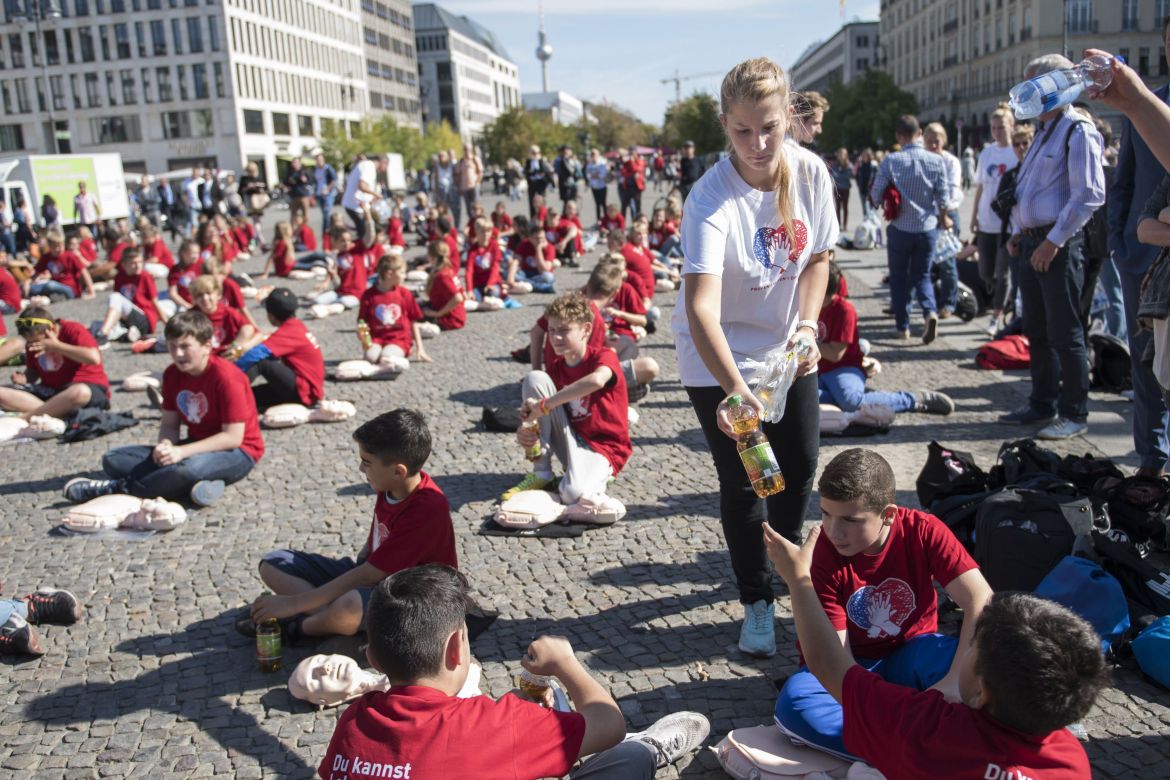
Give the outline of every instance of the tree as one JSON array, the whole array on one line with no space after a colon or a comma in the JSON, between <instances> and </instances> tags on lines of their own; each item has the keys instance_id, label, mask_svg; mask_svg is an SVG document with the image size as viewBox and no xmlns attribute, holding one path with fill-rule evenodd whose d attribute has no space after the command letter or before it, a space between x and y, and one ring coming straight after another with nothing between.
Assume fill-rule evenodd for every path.
<instances>
[{"instance_id":1,"label":"tree","mask_svg":"<svg viewBox=\"0 0 1170 780\"><path fill-rule=\"evenodd\" d=\"M897 86L890 75L883 71L870 69L863 77L848 85L837 83L830 88L826 96L830 104L830 110L825 114L822 133L817 145L823 150L831 150L841 147L856 150L869 146L890 146L894 141L894 128L897 117L906 114L917 115L918 107L915 97Z\"/></svg>"},{"instance_id":2,"label":"tree","mask_svg":"<svg viewBox=\"0 0 1170 780\"><path fill-rule=\"evenodd\" d=\"M588 132L590 140L590 145L604 152L617 149L625 149L632 145L650 145L658 134L658 128L642 122L634 116L613 105L607 104L590 104L589 111L596 121L590 122L583 120L576 127L576 132Z\"/></svg>"},{"instance_id":3,"label":"tree","mask_svg":"<svg viewBox=\"0 0 1170 780\"><path fill-rule=\"evenodd\" d=\"M518 105L501 114L483 129L482 142L486 158L493 163L502 165L509 158L523 160L527 158L528 148L533 144L539 145L547 158L553 158L557 148L564 145L575 145L577 141L575 128L556 124L547 114L527 111Z\"/></svg>"},{"instance_id":4,"label":"tree","mask_svg":"<svg viewBox=\"0 0 1170 780\"><path fill-rule=\"evenodd\" d=\"M714 97L707 93L696 92L689 97L668 107L664 118L662 140L664 145L678 149L689 139L695 143L696 153L700 155L722 150L727 146L719 120L719 107Z\"/></svg>"},{"instance_id":5,"label":"tree","mask_svg":"<svg viewBox=\"0 0 1170 780\"><path fill-rule=\"evenodd\" d=\"M403 154L405 169L412 170L424 167L432 156L440 150L461 149L463 139L445 122L427 125L424 133L415 128L400 126L391 117L384 117L376 121L365 120L356 131L347 134L345 123L325 123L322 128L321 149L327 160L336 167L350 165L357 154L372 155L386 153Z\"/></svg>"}]
</instances>

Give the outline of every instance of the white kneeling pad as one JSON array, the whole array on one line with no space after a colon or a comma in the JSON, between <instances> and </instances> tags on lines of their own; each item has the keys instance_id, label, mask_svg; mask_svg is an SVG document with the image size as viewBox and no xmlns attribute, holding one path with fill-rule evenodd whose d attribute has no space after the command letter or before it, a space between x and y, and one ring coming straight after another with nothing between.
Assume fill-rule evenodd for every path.
<instances>
[{"instance_id":1,"label":"white kneeling pad","mask_svg":"<svg viewBox=\"0 0 1170 780\"><path fill-rule=\"evenodd\" d=\"M34 415L29 420L28 426L20 435L35 439L46 439L55 438L66 431L66 422L58 418L45 415Z\"/></svg>"},{"instance_id":2,"label":"white kneeling pad","mask_svg":"<svg viewBox=\"0 0 1170 780\"><path fill-rule=\"evenodd\" d=\"M68 530L85 533L95 533L120 526L130 515L139 511L144 499L124 494L114 494L98 497L76 506L71 507L61 522Z\"/></svg>"},{"instance_id":3,"label":"white kneeling pad","mask_svg":"<svg viewBox=\"0 0 1170 780\"><path fill-rule=\"evenodd\" d=\"M465 302L465 310L471 312L477 311L484 312L498 311L504 308L504 302L501 298L490 296L485 296L482 301L478 301L474 298L471 298Z\"/></svg>"},{"instance_id":4,"label":"white kneeling pad","mask_svg":"<svg viewBox=\"0 0 1170 780\"><path fill-rule=\"evenodd\" d=\"M557 521L566 509L554 494L543 490L526 490L517 493L502 503L495 511L494 519L497 524L506 528L525 529L539 528Z\"/></svg>"},{"instance_id":5,"label":"white kneeling pad","mask_svg":"<svg viewBox=\"0 0 1170 780\"><path fill-rule=\"evenodd\" d=\"M570 522L586 523L597 525L610 525L623 518L626 513L626 508L622 502L603 493L590 496L584 496L576 503L566 506L562 515L561 519Z\"/></svg>"},{"instance_id":6,"label":"white kneeling pad","mask_svg":"<svg viewBox=\"0 0 1170 780\"><path fill-rule=\"evenodd\" d=\"M309 421L316 423L326 423L343 421L356 415L356 407L351 403L347 401L325 399L319 402L317 406L310 410Z\"/></svg>"},{"instance_id":7,"label":"white kneeling pad","mask_svg":"<svg viewBox=\"0 0 1170 780\"><path fill-rule=\"evenodd\" d=\"M273 406L266 410L261 419L262 425L268 428L285 428L294 427L310 421L310 409L300 404L289 403Z\"/></svg>"},{"instance_id":8,"label":"white kneeling pad","mask_svg":"<svg viewBox=\"0 0 1170 780\"><path fill-rule=\"evenodd\" d=\"M292 280L311 280L319 278L317 274L312 269L291 269L287 277Z\"/></svg>"},{"instance_id":9,"label":"white kneeling pad","mask_svg":"<svg viewBox=\"0 0 1170 780\"><path fill-rule=\"evenodd\" d=\"M27 438L25 432L30 424L20 416L0 416L0 442L9 441L18 438Z\"/></svg>"},{"instance_id":10,"label":"white kneeling pad","mask_svg":"<svg viewBox=\"0 0 1170 780\"><path fill-rule=\"evenodd\" d=\"M161 499L143 499L139 509L126 517L119 527L134 530L170 531L186 522L188 518L186 510L179 504Z\"/></svg>"},{"instance_id":11,"label":"white kneeling pad","mask_svg":"<svg viewBox=\"0 0 1170 780\"><path fill-rule=\"evenodd\" d=\"M427 339L435 338L441 333L441 329L438 324L427 322L421 322L419 325L420 334L422 338Z\"/></svg>"},{"instance_id":12,"label":"white kneeling pad","mask_svg":"<svg viewBox=\"0 0 1170 780\"><path fill-rule=\"evenodd\" d=\"M410 282L426 282L429 275L427 271L420 269L414 269L406 272L404 280Z\"/></svg>"},{"instance_id":13,"label":"white kneeling pad","mask_svg":"<svg viewBox=\"0 0 1170 780\"><path fill-rule=\"evenodd\" d=\"M145 391L148 387L161 388L161 373L144 371L127 376L122 382L121 390L128 392L140 392Z\"/></svg>"},{"instance_id":14,"label":"white kneeling pad","mask_svg":"<svg viewBox=\"0 0 1170 780\"><path fill-rule=\"evenodd\" d=\"M724 771L738 780L775 780L786 778L811 776L816 772L818 777L845 778L850 766L849 762L813 748L796 746L774 724L733 730L715 746L711 748Z\"/></svg>"},{"instance_id":15,"label":"white kneeling pad","mask_svg":"<svg viewBox=\"0 0 1170 780\"><path fill-rule=\"evenodd\" d=\"M526 281L516 281L509 285L508 288L510 294L527 294L533 292L533 285Z\"/></svg>"},{"instance_id":16,"label":"white kneeling pad","mask_svg":"<svg viewBox=\"0 0 1170 780\"><path fill-rule=\"evenodd\" d=\"M664 278L655 280L655 292L669 292L675 290L675 284L668 278Z\"/></svg>"},{"instance_id":17,"label":"white kneeling pad","mask_svg":"<svg viewBox=\"0 0 1170 780\"><path fill-rule=\"evenodd\" d=\"M340 362L334 370L334 378L339 381L353 381L367 378L372 375L377 371L377 367L373 364L363 359L356 360L348 360Z\"/></svg>"}]
</instances>

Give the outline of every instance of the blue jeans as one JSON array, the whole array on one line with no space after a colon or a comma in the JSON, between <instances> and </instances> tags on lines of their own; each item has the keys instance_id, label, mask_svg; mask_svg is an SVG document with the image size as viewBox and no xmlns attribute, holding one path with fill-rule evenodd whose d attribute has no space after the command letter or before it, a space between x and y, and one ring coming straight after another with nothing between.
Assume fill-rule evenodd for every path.
<instances>
[{"instance_id":1,"label":"blue jeans","mask_svg":"<svg viewBox=\"0 0 1170 780\"><path fill-rule=\"evenodd\" d=\"M333 209L334 204L337 194L335 190L329 194L316 196L322 212L322 226L320 235L324 236L328 234L330 216Z\"/></svg>"},{"instance_id":2,"label":"blue jeans","mask_svg":"<svg viewBox=\"0 0 1170 780\"><path fill-rule=\"evenodd\" d=\"M197 454L171 466L158 466L152 458L153 445L132 445L109 450L103 457L102 468L110 478L125 480L125 489L129 494L144 498L163 498L169 500L186 499L197 482L204 480L221 480L228 484L241 480L255 467L255 461L241 449Z\"/></svg>"},{"instance_id":3,"label":"blue jeans","mask_svg":"<svg viewBox=\"0 0 1170 780\"><path fill-rule=\"evenodd\" d=\"M818 748L854 760L860 760L847 751L842 738L843 726L842 709L811 672L804 666L788 679L781 690L775 708L774 719L781 729ZM936 634L923 634L909 640L883 659L857 660L858 664L876 673L888 682L922 691L932 686L944 677L952 664L958 643L957 638Z\"/></svg>"},{"instance_id":4,"label":"blue jeans","mask_svg":"<svg viewBox=\"0 0 1170 780\"><path fill-rule=\"evenodd\" d=\"M555 276L553 272L546 272L530 273L521 269L517 273L517 277L521 280L526 281L532 285L535 292L550 293L555 291Z\"/></svg>"},{"instance_id":5,"label":"blue jeans","mask_svg":"<svg viewBox=\"0 0 1170 780\"><path fill-rule=\"evenodd\" d=\"M817 372L820 402L835 405L845 412L855 411L863 404L877 404L889 407L896 413L912 411L915 404L914 394L904 391L889 392L867 391L865 385L865 375L862 369L854 367L843 367L827 372Z\"/></svg>"},{"instance_id":6,"label":"blue jeans","mask_svg":"<svg viewBox=\"0 0 1170 780\"><path fill-rule=\"evenodd\" d=\"M30 296L41 295L50 296L55 294L64 296L68 300L73 300L76 296L72 288L60 282L52 280L30 284Z\"/></svg>"},{"instance_id":7,"label":"blue jeans","mask_svg":"<svg viewBox=\"0 0 1170 780\"><path fill-rule=\"evenodd\" d=\"M1131 372L1134 394L1133 430L1134 448L1140 459L1140 467L1159 468L1166 466L1170 449L1167 432L1170 416L1163 401L1163 394L1150 364L1143 362L1142 356L1153 340L1152 332L1140 328L1136 317L1140 296L1140 288L1144 273L1132 273L1119 270L1131 361Z\"/></svg>"},{"instance_id":8,"label":"blue jeans","mask_svg":"<svg viewBox=\"0 0 1170 780\"><path fill-rule=\"evenodd\" d=\"M0 626L4 625L14 613L19 615L22 618L27 618L27 604L25 601L16 599L5 599L0 601Z\"/></svg>"},{"instance_id":9,"label":"blue jeans","mask_svg":"<svg viewBox=\"0 0 1170 780\"><path fill-rule=\"evenodd\" d=\"M1030 262L1031 255L1044 240L1023 235L1020 252L1020 290L1024 307L1023 330L1029 340L1032 387L1030 403L1034 411L1045 413L1057 412L1061 417L1077 422L1086 422L1089 379L1084 332L1080 314L1080 295L1084 277L1084 263L1081 236L1074 236L1056 255L1047 271L1040 273L1034 270Z\"/></svg>"},{"instance_id":10,"label":"blue jeans","mask_svg":"<svg viewBox=\"0 0 1170 780\"><path fill-rule=\"evenodd\" d=\"M937 311L930 275L930 265L937 233L934 229L920 233L910 233L890 225L887 229L887 256L892 305L897 329L901 331L909 330L911 291L915 295L925 317Z\"/></svg>"},{"instance_id":11,"label":"blue jeans","mask_svg":"<svg viewBox=\"0 0 1170 780\"><path fill-rule=\"evenodd\" d=\"M1106 308L1103 320L1105 332L1121 340L1126 340L1128 326L1121 279L1119 270L1111 258L1106 258L1103 263L1097 280L1106 301Z\"/></svg>"},{"instance_id":12,"label":"blue jeans","mask_svg":"<svg viewBox=\"0 0 1170 780\"><path fill-rule=\"evenodd\" d=\"M659 253L662 259L673 257L683 258L683 254L681 248L681 241L678 235L674 234L666 237L659 249Z\"/></svg>"},{"instance_id":13,"label":"blue jeans","mask_svg":"<svg viewBox=\"0 0 1170 780\"><path fill-rule=\"evenodd\" d=\"M10 256L15 256L16 252L15 234L11 228L0 231L0 243L6 250Z\"/></svg>"},{"instance_id":14,"label":"blue jeans","mask_svg":"<svg viewBox=\"0 0 1170 780\"><path fill-rule=\"evenodd\" d=\"M948 261L938 263L939 279L939 307L953 312L958 303L958 285L959 281L956 258L951 257ZM951 210L947 213L953 223L952 230L957 237L959 232L960 217L958 211Z\"/></svg>"}]
</instances>

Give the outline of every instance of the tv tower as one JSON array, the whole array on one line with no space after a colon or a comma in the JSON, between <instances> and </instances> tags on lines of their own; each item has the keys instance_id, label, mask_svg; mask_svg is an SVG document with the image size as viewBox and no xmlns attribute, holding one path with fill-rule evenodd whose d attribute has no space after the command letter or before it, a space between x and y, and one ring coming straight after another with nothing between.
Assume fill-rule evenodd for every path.
<instances>
[{"instance_id":1,"label":"tv tower","mask_svg":"<svg viewBox=\"0 0 1170 780\"><path fill-rule=\"evenodd\" d=\"M539 20L538 41L538 46L535 51L535 55L541 63L542 75L542 92L549 92L549 75L548 62L553 53L553 48L547 42L543 21L543 2L538 2L538 16Z\"/></svg>"}]
</instances>

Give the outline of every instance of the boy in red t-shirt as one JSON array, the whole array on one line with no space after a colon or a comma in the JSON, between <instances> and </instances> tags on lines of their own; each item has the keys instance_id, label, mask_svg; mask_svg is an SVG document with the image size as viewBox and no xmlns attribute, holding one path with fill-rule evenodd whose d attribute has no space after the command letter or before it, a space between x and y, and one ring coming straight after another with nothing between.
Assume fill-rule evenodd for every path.
<instances>
[{"instance_id":1,"label":"boy in red t-shirt","mask_svg":"<svg viewBox=\"0 0 1170 780\"><path fill-rule=\"evenodd\" d=\"M263 300L269 323L277 329L269 335L259 332L239 345L243 353L235 364L253 381L262 376L267 382L252 387L258 410L263 411L278 404L293 403L311 407L322 401L325 375L324 360L318 340L296 316L298 303L296 295L288 288L276 288Z\"/></svg>"},{"instance_id":2,"label":"boy in red t-shirt","mask_svg":"<svg viewBox=\"0 0 1170 780\"><path fill-rule=\"evenodd\" d=\"M565 203L562 215L556 219L554 231L556 256L563 261L567 267L579 267L579 262L577 258L584 254L583 230L577 212L576 202L571 200Z\"/></svg>"},{"instance_id":3,"label":"boy in red t-shirt","mask_svg":"<svg viewBox=\"0 0 1170 780\"><path fill-rule=\"evenodd\" d=\"M549 709L510 693L496 701L486 696L456 697L468 678L471 661L465 611L470 598L467 579L450 567L432 564L401 570L377 584L369 601L366 656L374 668L388 676L391 688L364 693L341 714L317 774L324 780L347 780L365 777L426 778L464 777L479 780L531 780L568 775L574 780L606 780L653 777L656 770L697 748L709 735L709 722L699 713L681 712L666 716L644 732L625 737L625 718L612 696L582 667L567 639L544 635L531 642L521 664L528 673L557 678L574 702L576 713ZM572 773L577 760L592 755Z\"/></svg>"},{"instance_id":4,"label":"boy in red t-shirt","mask_svg":"<svg viewBox=\"0 0 1170 780\"><path fill-rule=\"evenodd\" d=\"M819 316L820 344L821 358L816 369L821 403L834 405L846 412L855 412L864 405L886 406L895 413L912 412L947 415L954 411L954 403L946 393L922 389L915 392L903 391L875 391L866 389L866 374L862 364L864 355L861 350L857 314L853 304L839 293L844 277L836 263L831 260L825 298Z\"/></svg>"},{"instance_id":5,"label":"boy in red t-shirt","mask_svg":"<svg viewBox=\"0 0 1170 780\"><path fill-rule=\"evenodd\" d=\"M211 347L215 355L233 360L241 356L240 346L254 336L257 330L239 310L227 305L222 298L223 289L220 280L214 275L206 274L197 278L190 286L190 291L195 303L195 307L207 316L212 325Z\"/></svg>"},{"instance_id":6,"label":"boy in red t-shirt","mask_svg":"<svg viewBox=\"0 0 1170 780\"><path fill-rule=\"evenodd\" d=\"M630 285L623 280L624 264L620 255L603 256L591 274L582 292L585 296L602 314L606 327L606 345L616 353L626 380L630 403L635 403L645 397L651 383L658 375L660 370L657 361L650 357L639 357L636 328L644 328L646 321L640 298Z\"/></svg>"},{"instance_id":7,"label":"boy in red t-shirt","mask_svg":"<svg viewBox=\"0 0 1170 780\"><path fill-rule=\"evenodd\" d=\"M535 224L527 228L527 236L518 245L508 267L508 285L521 281L529 283L534 291L544 293L555 293L555 270L556 251L548 241L542 226Z\"/></svg>"},{"instance_id":8,"label":"boy in red t-shirt","mask_svg":"<svg viewBox=\"0 0 1170 780\"><path fill-rule=\"evenodd\" d=\"M174 266L176 260L155 226L148 224L141 229L141 244L140 248L145 261L145 271L158 280L165 280Z\"/></svg>"},{"instance_id":9,"label":"boy in red t-shirt","mask_svg":"<svg viewBox=\"0 0 1170 780\"><path fill-rule=\"evenodd\" d=\"M837 633L837 641L862 665L887 681L921 690L934 689L949 701L959 701L958 677L971 647L975 625L992 592L976 564L949 529L936 516L894 505L895 485L892 467L875 451L856 448L841 452L827 465L818 483L824 528L811 559L812 580L823 609ZM842 716L830 693L806 667L787 679L775 707L775 720L782 730L813 747L844 756L853 756L842 740ZM937 633L936 581L964 613L959 639Z\"/></svg>"},{"instance_id":10,"label":"boy in red t-shirt","mask_svg":"<svg viewBox=\"0 0 1170 780\"><path fill-rule=\"evenodd\" d=\"M315 287L310 312L315 318L325 318L359 306L361 296L366 292L369 272L371 264L370 257L372 250L366 248L373 244L373 218L366 218L367 229L366 236L370 243L357 242L351 229L347 227L338 230L334 235L337 253L334 263L329 268L329 277Z\"/></svg>"},{"instance_id":11,"label":"boy in red t-shirt","mask_svg":"<svg viewBox=\"0 0 1170 780\"><path fill-rule=\"evenodd\" d=\"M554 355L544 371L534 370L525 377L522 387L521 422L538 421L537 428L521 427L516 436L525 451L540 441L542 454L533 462L533 471L504 495L505 499L519 491L545 488L553 483L551 457L554 453L565 470L558 489L563 503L570 506L585 497L592 499L603 495L609 479L618 475L631 455L626 381L615 352L607 346L589 346L597 310L578 292L556 298L545 310L549 339Z\"/></svg>"},{"instance_id":12,"label":"boy in red t-shirt","mask_svg":"<svg viewBox=\"0 0 1170 780\"><path fill-rule=\"evenodd\" d=\"M623 242L626 223L619 204L611 203L606 206L606 212L600 223L601 231L607 235L615 231L621 231L623 234Z\"/></svg>"},{"instance_id":13,"label":"boy in red t-shirt","mask_svg":"<svg viewBox=\"0 0 1170 780\"><path fill-rule=\"evenodd\" d=\"M507 212L507 206L505 202L501 201L495 205L494 210L490 216L492 222L497 231L500 238L506 239L512 236L514 229L514 220Z\"/></svg>"},{"instance_id":14,"label":"boy in red t-shirt","mask_svg":"<svg viewBox=\"0 0 1170 780\"><path fill-rule=\"evenodd\" d=\"M102 366L101 353L91 333L79 323L55 319L48 309L31 305L20 313L15 322L18 336L0 343L0 366L23 351L25 355L25 369L12 373L13 387L0 387L0 410L17 413L27 420L34 416L43 415L64 419L80 408L108 409L110 391L108 379Z\"/></svg>"},{"instance_id":15,"label":"boy in red t-shirt","mask_svg":"<svg viewBox=\"0 0 1170 780\"><path fill-rule=\"evenodd\" d=\"M78 297L85 290L83 297L92 299L95 295L91 275L80 256L64 250L65 242L63 234L57 229L49 231L46 239L48 251L42 254L35 266L34 275L29 288L29 296L43 295L68 300Z\"/></svg>"},{"instance_id":16,"label":"boy in red t-shirt","mask_svg":"<svg viewBox=\"0 0 1170 780\"><path fill-rule=\"evenodd\" d=\"M153 276L144 272L144 259L139 249L130 247L123 255L114 282L114 291L110 294L106 316L93 334L100 348L106 347L116 326L120 329L113 337L115 341L125 335L130 342L136 342L143 336L152 333L160 319L164 321L176 310L172 301L159 301L157 289Z\"/></svg>"},{"instance_id":17,"label":"boy in red t-shirt","mask_svg":"<svg viewBox=\"0 0 1170 780\"><path fill-rule=\"evenodd\" d=\"M411 291L402 284L405 273L405 259L400 255L388 255L378 261L377 280L362 296L358 311L358 319L366 323L371 343L364 355L367 362L390 366L400 369L409 367L407 359L413 352L419 362L433 362L423 346L420 324L425 318Z\"/></svg>"},{"instance_id":18,"label":"boy in red t-shirt","mask_svg":"<svg viewBox=\"0 0 1170 780\"><path fill-rule=\"evenodd\" d=\"M270 618L279 619L288 637L356 634L363 626L371 589L389 575L420 564L435 563L458 567L455 540L449 504L442 490L422 468L431 452L431 436L423 414L409 409L395 409L364 423L353 432L363 476L376 492L372 521L356 561L350 558L334 559L319 554L283 549L265 553L259 565L259 576L274 595L262 595L253 602L247 615L235 623L238 631L254 635L254 625Z\"/></svg>"},{"instance_id":19,"label":"boy in red t-shirt","mask_svg":"<svg viewBox=\"0 0 1170 780\"><path fill-rule=\"evenodd\" d=\"M171 270L167 279L169 299L173 302L179 310L190 309L193 303L189 289L190 284L203 273L198 244L191 240L185 240L180 244L178 262Z\"/></svg>"},{"instance_id":20,"label":"boy in red t-shirt","mask_svg":"<svg viewBox=\"0 0 1170 780\"><path fill-rule=\"evenodd\" d=\"M973 623L957 677L957 692L950 698L934 688L923 691L890 682L881 666L871 670L851 656L819 601L814 568L816 552L830 531L814 527L803 547L798 548L764 524L763 533L770 561L789 587L797 635L810 669L823 686L829 706L838 701L843 712L843 746L849 756L859 756L888 777L929 780L942 776L960 778L1044 778L1048 780L1088 780L1092 772L1084 750L1067 726L1086 716L1109 677L1097 634L1086 621L1061 606L1029 594L1009 593L993 596ZM865 523L851 520L827 520L824 529L842 521L859 529Z\"/></svg>"},{"instance_id":21,"label":"boy in red t-shirt","mask_svg":"<svg viewBox=\"0 0 1170 780\"><path fill-rule=\"evenodd\" d=\"M73 503L82 503L102 495L125 493L140 497L190 501L198 506L211 506L223 496L225 486L243 479L263 456L264 449L255 402L246 376L238 368L212 354L212 324L203 312L195 310L178 313L167 322L164 333L172 360L162 379L162 415L157 444L120 447L106 452L101 466L110 479L102 480L75 478L65 485L64 496ZM180 434L183 424L187 429L185 437Z\"/></svg>"}]
</instances>

